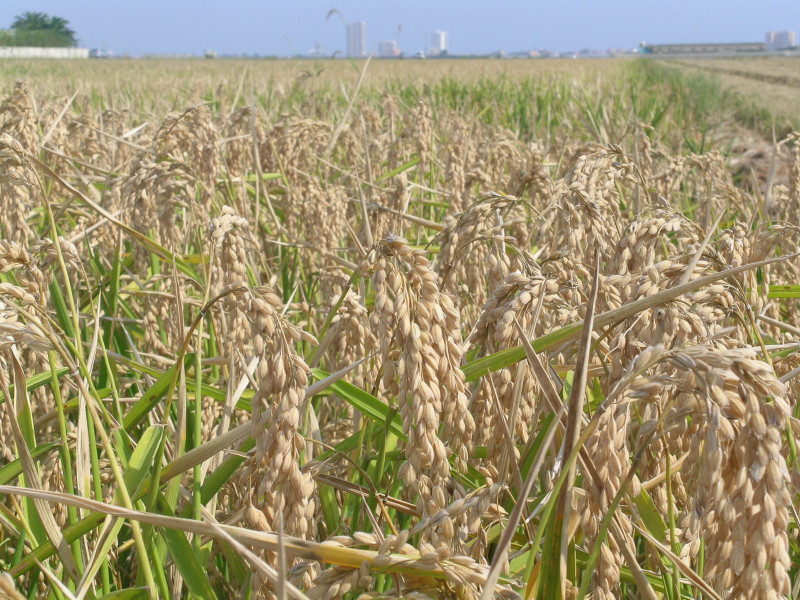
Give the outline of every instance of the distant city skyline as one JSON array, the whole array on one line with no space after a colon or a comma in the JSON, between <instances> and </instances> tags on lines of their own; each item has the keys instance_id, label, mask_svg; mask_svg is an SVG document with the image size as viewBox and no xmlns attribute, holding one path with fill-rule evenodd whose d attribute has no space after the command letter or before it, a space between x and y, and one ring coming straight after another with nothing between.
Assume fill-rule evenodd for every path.
<instances>
[{"instance_id":1,"label":"distant city skyline","mask_svg":"<svg viewBox=\"0 0 800 600\"><path fill-rule=\"evenodd\" d=\"M347 40L347 57L363 57L367 55L367 50L366 23L363 21L354 21L347 24L346 28Z\"/></svg>"},{"instance_id":2,"label":"distant city skyline","mask_svg":"<svg viewBox=\"0 0 800 600\"><path fill-rule=\"evenodd\" d=\"M785 0L677 0L666 2L631 0L563 0L559 2L532 0L499 0L491 4L482 0L385 0L382 4L365 0L308 0L292 3L258 0L228 0L225 4L184 0L161 1L149 0L4 0L0 5L0 28L9 27L15 16L27 11L43 12L67 19L84 47L112 49L115 54L201 54L208 49L221 54L275 55L282 56L313 53L326 56L347 52L346 22L366 22L366 53L378 53L380 43L392 39L406 55L429 50L433 31L448 32L448 54L487 54L499 51L514 52L544 48L557 52L591 49L632 48L641 43L763 42L768 31L800 30L800 2ZM333 8L340 14L326 19Z\"/></svg>"}]
</instances>

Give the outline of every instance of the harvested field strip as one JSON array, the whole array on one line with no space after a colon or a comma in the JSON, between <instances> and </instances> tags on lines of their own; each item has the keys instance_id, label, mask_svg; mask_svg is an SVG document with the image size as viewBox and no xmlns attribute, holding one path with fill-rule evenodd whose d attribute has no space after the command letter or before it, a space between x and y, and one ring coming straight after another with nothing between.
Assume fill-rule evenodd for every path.
<instances>
[{"instance_id":1,"label":"harvested field strip","mask_svg":"<svg viewBox=\"0 0 800 600\"><path fill-rule=\"evenodd\" d=\"M733 111L735 121L759 134L763 139L772 141L773 127L778 137L783 138L800 125L795 108L800 98L796 83L800 82L794 71L781 68L782 63L776 63L775 73L768 71L773 62L751 64L752 60L730 61L699 59L694 61L665 61L658 64L683 73L689 86L703 90L713 89L720 97L719 108L723 115ZM693 79L705 80L701 85L691 83ZM759 70L760 65L764 67L764 71Z\"/></svg>"},{"instance_id":2,"label":"harvested field strip","mask_svg":"<svg viewBox=\"0 0 800 600\"><path fill-rule=\"evenodd\" d=\"M691 62L672 60L671 62L681 66L714 73L720 73L766 82L771 84L795 87L800 86L800 77L795 77L787 75L777 75L766 72L761 72L745 70L733 68L726 68L715 65L706 65L699 61Z\"/></svg>"}]
</instances>

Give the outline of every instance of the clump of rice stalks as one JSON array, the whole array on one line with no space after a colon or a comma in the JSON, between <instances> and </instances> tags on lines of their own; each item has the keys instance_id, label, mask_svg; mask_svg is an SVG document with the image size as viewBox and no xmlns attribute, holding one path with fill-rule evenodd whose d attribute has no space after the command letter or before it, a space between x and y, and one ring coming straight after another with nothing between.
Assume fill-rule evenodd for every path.
<instances>
[{"instance_id":1,"label":"clump of rice stalks","mask_svg":"<svg viewBox=\"0 0 800 600\"><path fill-rule=\"evenodd\" d=\"M0 133L7 134L18 141L24 150L31 153L36 153L38 149L37 119L27 84L22 81L16 81L12 94L0 106Z\"/></svg>"},{"instance_id":2,"label":"clump of rice stalks","mask_svg":"<svg viewBox=\"0 0 800 600\"><path fill-rule=\"evenodd\" d=\"M277 124L267 132L265 140L259 148L263 172L276 172L283 173L292 182L299 176L297 170L308 172L316 167L317 157L323 156L333 130L329 124L305 119L299 120L286 120Z\"/></svg>"},{"instance_id":3,"label":"clump of rice stalks","mask_svg":"<svg viewBox=\"0 0 800 600\"><path fill-rule=\"evenodd\" d=\"M192 214L194 202L190 188L193 178L180 163L172 163L167 161L155 162L146 158L135 163L129 176L122 185L121 195L126 201L127 220L132 228L144 232L151 232L155 241L173 251L180 249L185 241L184 235L191 234ZM137 268L145 271L149 265L148 252L138 245L134 250ZM202 213L196 217L202 221Z\"/></svg>"},{"instance_id":4,"label":"clump of rice stalks","mask_svg":"<svg viewBox=\"0 0 800 600\"><path fill-rule=\"evenodd\" d=\"M694 216L695 222L705 230L712 225L715 219L724 211L734 209L738 212L747 213L747 203L741 192L733 183L731 174L726 167L725 161L719 152L714 151L703 155L689 155L688 160L688 165L697 169L698 173L694 182L698 199L702 198L703 202L698 202L698 209ZM693 173L693 169L689 169L687 173Z\"/></svg>"},{"instance_id":5,"label":"clump of rice stalks","mask_svg":"<svg viewBox=\"0 0 800 600\"><path fill-rule=\"evenodd\" d=\"M575 258L587 256L597 249L606 257L612 257L611 241L621 237L620 226L621 220L619 189L616 185L622 180L633 180L634 166L617 146L588 155L581 155L568 175L558 184L548 205L542 212L542 221L532 240L550 256L570 255ZM582 267L581 275L588 277L588 271Z\"/></svg>"},{"instance_id":6,"label":"clump of rice stalks","mask_svg":"<svg viewBox=\"0 0 800 600\"><path fill-rule=\"evenodd\" d=\"M432 117L430 109L428 105L424 100L420 100L417 105L413 114L412 120L413 126L413 135L416 145L416 152L419 159L419 171L423 178L424 178L429 169L429 164L431 159L432 145Z\"/></svg>"},{"instance_id":7,"label":"clump of rice stalks","mask_svg":"<svg viewBox=\"0 0 800 600\"><path fill-rule=\"evenodd\" d=\"M16 284L6 281L0 282L0 365L3 369L0 375L7 382L9 367L6 358L9 352L24 352L31 354L29 362L36 364L40 362L41 354L51 349L51 343L36 313L47 301L45 277L38 265L27 250L18 243L0 240L0 274L13 274ZM16 457L14 452L15 442L9 420L17 418L11 401L0 404L0 422L3 426L0 441L2 445L2 458L4 462L10 462Z\"/></svg>"},{"instance_id":8,"label":"clump of rice stalks","mask_svg":"<svg viewBox=\"0 0 800 600\"><path fill-rule=\"evenodd\" d=\"M228 290L248 286L247 270L248 258L247 246L249 227L247 220L237 215L231 207L223 206L219 216L210 221L209 232L212 249L212 260L210 274L210 295L214 298ZM248 317L238 295L226 295L220 301L225 313L216 319L216 326L221 342L221 348L231 364L232 374L234 365L240 364L244 357L239 355L250 339Z\"/></svg>"},{"instance_id":9,"label":"clump of rice stalks","mask_svg":"<svg viewBox=\"0 0 800 600\"><path fill-rule=\"evenodd\" d=\"M240 178L253 168L256 163L254 153L263 141L265 134L263 123L258 113L251 107L242 107L232 112L228 119L224 133L227 139L225 161L229 175Z\"/></svg>"},{"instance_id":10,"label":"clump of rice stalks","mask_svg":"<svg viewBox=\"0 0 800 600\"><path fill-rule=\"evenodd\" d=\"M28 222L28 217L33 207L36 187L36 177L24 155L25 150L21 144L7 133L1 133L0 138L0 168L2 172L0 176L0 209L4 216L0 231L6 239L17 242L26 242L32 238L33 232Z\"/></svg>"},{"instance_id":11,"label":"clump of rice stalks","mask_svg":"<svg viewBox=\"0 0 800 600\"><path fill-rule=\"evenodd\" d=\"M374 239L382 239L391 235L399 235L406 230L407 225L402 216L407 213L410 205L412 191L406 174L402 173L392 178L390 192L377 196L373 196L372 200L388 210L375 211L370 220L370 230Z\"/></svg>"},{"instance_id":12,"label":"clump of rice stalks","mask_svg":"<svg viewBox=\"0 0 800 600\"><path fill-rule=\"evenodd\" d=\"M631 222L616 246L614 259L607 270L608 274L623 275L638 273L662 260L688 252L691 245L699 242L703 236L696 224L674 209L654 207Z\"/></svg>"},{"instance_id":13,"label":"clump of rice stalks","mask_svg":"<svg viewBox=\"0 0 800 600\"><path fill-rule=\"evenodd\" d=\"M719 591L732 597L753 598L777 597L789 593L790 583L787 573L790 565L787 530L791 500L788 488L788 470L782 451L782 439L790 409L784 397L785 388L766 364L753 359L753 352L743 349L716 351L707 346L686 347L671 357L670 362L676 370L673 380L677 394L671 402L665 420L665 427L684 426L686 413L692 414L692 432L689 454L684 464L684 478L689 491L682 524L684 539L696 553L701 538L706 543L705 576L715 582Z\"/></svg>"},{"instance_id":14,"label":"clump of rice stalks","mask_svg":"<svg viewBox=\"0 0 800 600\"><path fill-rule=\"evenodd\" d=\"M326 336L330 340L328 348L321 346L318 350L325 351L329 371L334 372L360 362L363 359L371 357L378 349L378 341L370 329L369 314L356 292L348 291L338 307L330 323L330 327ZM356 418L352 407L348 404L336 401L335 396L333 401L325 403L319 416L320 421L328 423L329 435L325 437L332 443L340 441L359 428L361 421ZM371 389L377 373L368 363L361 362L349 375L349 381L363 389ZM340 411L343 403L345 412Z\"/></svg>"},{"instance_id":15,"label":"clump of rice stalks","mask_svg":"<svg viewBox=\"0 0 800 600\"><path fill-rule=\"evenodd\" d=\"M246 514L249 524L265 531L275 531L281 523L287 534L302 538L313 537L315 485L310 475L300 471L300 454L306 445L300 432L301 407L308 384L309 367L295 349L295 343L314 339L284 319L279 298L267 287L249 287L247 281L246 220L237 216L230 207L224 207L220 215L211 221L210 234L213 246L214 260L211 276L212 289L218 294L226 294L222 299L223 314L218 317L219 329L233 375L238 364L244 372L250 357L245 354L250 343L256 364L253 376L257 385L253 403L252 419L256 448L240 478L243 489L249 490L242 500L247 508Z\"/></svg>"},{"instance_id":16,"label":"clump of rice stalks","mask_svg":"<svg viewBox=\"0 0 800 600\"><path fill-rule=\"evenodd\" d=\"M520 237L527 235L514 236L515 228L526 222L523 203L512 197L491 196L474 204L462 213L445 218L443 231L436 237L440 247L436 267L441 282L440 287L457 298L457 303L462 309L462 321L466 324L472 324L477 318L477 309L483 307L488 297L510 272L523 270L534 261L522 248Z\"/></svg>"},{"instance_id":17,"label":"clump of rice stalks","mask_svg":"<svg viewBox=\"0 0 800 600\"><path fill-rule=\"evenodd\" d=\"M377 244L371 255L371 261L362 266L362 273L371 273L376 295L373 316L373 323L380 345L384 387L391 396L397 398L408 441L405 448L406 461L401 467L399 475L409 487L409 498L418 498L418 509L424 514L433 514L446 507L448 494L447 486L451 480L448 447L456 456L456 468L465 470L472 445L474 422L467 408L467 397L463 374L459 368L463 351L462 347L459 316L450 297L439 291L437 278L422 250L412 249L404 238L390 238ZM452 540L454 535L451 526L442 533L445 539ZM442 424L442 439L438 434Z\"/></svg>"},{"instance_id":18,"label":"clump of rice stalks","mask_svg":"<svg viewBox=\"0 0 800 600\"><path fill-rule=\"evenodd\" d=\"M249 508L246 513L249 524L263 531L276 531L281 524L287 534L301 538L314 537L315 485L311 475L300 470L300 454L306 446L300 431L301 409L308 383L309 368L294 348L294 344L302 340L309 340L309 336L284 320L280 312L281 304L279 299L269 288L252 288L241 294L240 299L250 326L249 335L253 341L253 349L257 362L254 376L258 385L253 400L253 429L256 448L241 477L242 486L249 491L243 500Z\"/></svg>"},{"instance_id":19,"label":"clump of rice stalks","mask_svg":"<svg viewBox=\"0 0 800 600\"><path fill-rule=\"evenodd\" d=\"M162 123L153 140L153 154L158 158L169 157L184 163L191 169L197 179L202 180L206 194L213 195L216 182L216 175L220 162L217 131L208 106L196 106L179 113L175 112L168 115Z\"/></svg>"},{"instance_id":20,"label":"clump of rice stalks","mask_svg":"<svg viewBox=\"0 0 800 600\"><path fill-rule=\"evenodd\" d=\"M326 260L325 251L334 252L338 249L345 230L345 224L348 211L348 201L345 189L340 186L334 186L324 189L314 180L307 180L291 186L281 207L285 210L287 228L293 232L293 238L303 243L302 264L315 265Z\"/></svg>"}]
</instances>

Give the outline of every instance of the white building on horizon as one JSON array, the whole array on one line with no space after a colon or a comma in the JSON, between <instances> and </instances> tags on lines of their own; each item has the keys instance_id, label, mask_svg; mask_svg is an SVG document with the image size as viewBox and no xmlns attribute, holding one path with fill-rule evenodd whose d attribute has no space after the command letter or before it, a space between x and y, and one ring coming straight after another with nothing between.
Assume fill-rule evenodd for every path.
<instances>
[{"instance_id":1,"label":"white building on horizon","mask_svg":"<svg viewBox=\"0 0 800 600\"><path fill-rule=\"evenodd\" d=\"M0 46L0 58L37 58L60 59L88 59L91 51L87 48L65 47L35 47L13 46Z\"/></svg>"},{"instance_id":2,"label":"white building on horizon","mask_svg":"<svg viewBox=\"0 0 800 600\"><path fill-rule=\"evenodd\" d=\"M400 56L401 52L395 40L386 40L379 43L379 56L384 57L395 57Z\"/></svg>"},{"instance_id":3,"label":"white building on horizon","mask_svg":"<svg viewBox=\"0 0 800 600\"><path fill-rule=\"evenodd\" d=\"M448 34L446 31L436 30L432 36L432 41L430 51L430 55L437 55L448 52Z\"/></svg>"},{"instance_id":4,"label":"white building on horizon","mask_svg":"<svg viewBox=\"0 0 800 600\"><path fill-rule=\"evenodd\" d=\"M796 35L795 31L773 31L767 32L765 37L766 47L768 51L775 51L790 48L796 46Z\"/></svg>"},{"instance_id":5,"label":"white building on horizon","mask_svg":"<svg viewBox=\"0 0 800 600\"><path fill-rule=\"evenodd\" d=\"M347 56L352 57L365 57L367 53L366 34L366 23L362 21L347 23Z\"/></svg>"}]
</instances>

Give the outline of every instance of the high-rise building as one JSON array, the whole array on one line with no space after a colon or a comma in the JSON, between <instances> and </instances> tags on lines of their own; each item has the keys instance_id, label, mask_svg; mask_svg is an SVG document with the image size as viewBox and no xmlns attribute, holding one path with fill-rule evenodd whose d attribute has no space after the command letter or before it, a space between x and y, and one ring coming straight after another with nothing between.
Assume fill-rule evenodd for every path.
<instances>
[{"instance_id":1,"label":"high-rise building","mask_svg":"<svg viewBox=\"0 0 800 600\"><path fill-rule=\"evenodd\" d=\"M768 51L776 51L796 46L796 35L794 31L770 31L765 35L766 46Z\"/></svg>"},{"instance_id":2,"label":"high-rise building","mask_svg":"<svg viewBox=\"0 0 800 600\"><path fill-rule=\"evenodd\" d=\"M386 40L379 43L379 55L382 57L396 57L400 55L400 51L395 40Z\"/></svg>"},{"instance_id":3,"label":"high-rise building","mask_svg":"<svg viewBox=\"0 0 800 600\"><path fill-rule=\"evenodd\" d=\"M363 57L367 55L366 34L366 23L362 21L358 21L347 24L347 55L350 57Z\"/></svg>"},{"instance_id":4,"label":"high-rise building","mask_svg":"<svg viewBox=\"0 0 800 600\"><path fill-rule=\"evenodd\" d=\"M448 49L448 34L446 31L436 30L432 36L432 42L430 52L433 55L446 53Z\"/></svg>"}]
</instances>

